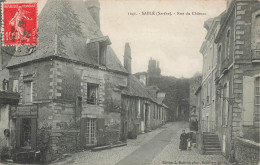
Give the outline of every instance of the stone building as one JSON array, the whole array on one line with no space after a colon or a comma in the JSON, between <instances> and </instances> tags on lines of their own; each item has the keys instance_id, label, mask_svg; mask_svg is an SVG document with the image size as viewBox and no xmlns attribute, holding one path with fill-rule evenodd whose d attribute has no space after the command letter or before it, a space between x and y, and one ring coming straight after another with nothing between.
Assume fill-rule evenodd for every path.
<instances>
[{"instance_id":1,"label":"stone building","mask_svg":"<svg viewBox=\"0 0 260 165\"><path fill-rule=\"evenodd\" d=\"M215 100L217 123L217 131L221 146L222 152L230 161L236 161L242 164L257 164L259 161L259 125L260 121L259 108L259 89L260 63L259 49L260 41L259 37L260 13L260 3L256 0L235 0L237 1L227 0L227 9L221 16L221 25L214 42L217 44L217 62L215 78L216 88L216 102ZM249 157L246 155L252 155Z\"/></svg>"},{"instance_id":2,"label":"stone building","mask_svg":"<svg viewBox=\"0 0 260 165\"><path fill-rule=\"evenodd\" d=\"M215 132L216 130L216 124L215 95L215 73L218 74L216 67L217 63L217 45L214 41L220 27L220 22L221 14L220 16L213 18L208 19L204 24L204 27L207 31L207 33L204 41L200 49L200 51L203 56L203 61L202 78L201 89L202 95L201 97L203 106L201 108L201 130L204 132Z\"/></svg>"},{"instance_id":3,"label":"stone building","mask_svg":"<svg viewBox=\"0 0 260 165\"><path fill-rule=\"evenodd\" d=\"M213 23L209 26L206 38L206 43L204 41L201 51L208 55L212 51L206 52L210 45L214 45L212 50L213 54L213 69L211 73L212 77L211 82L216 81L211 85L212 91L212 96L215 102L211 107L215 107L215 111L209 111L209 114L213 116L212 120L215 120L215 124L214 131L209 131L218 133L218 139L220 142L222 154L227 157L231 162L236 161L241 164L259 164L259 153L260 147L259 142L259 125L260 121L259 108L259 91L260 61L259 50L260 41L259 37L260 13L260 2L256 0L227 0L227 9L219 16L206 22L206 24L210 21L215 21L215 28ZM201 90L197 89L198 101L200 98L204 105L207 94L202 82ZM208 68L209 62L206 61L204 55L203 68ZM215 29L212 33L210 29ZM207 73L202 75L207 76Z\"/></svg>"},{"instance_id":4,"label":"stone building","mask_svg":"<svg viewBox=\"0 0 260 165\"><path fill-rule=\"evenodd\" d=\"M9 71L9 89L16 88L20 94L20 100L18 106L12 106L10 109L10 121L14 123L11 129L12 138L11 145L14 149L22 149L33 150L37 148L42 152L43 159L48 161L56 158L63 153L73 151L79 149L116 143L120 140L121 122L121 94L122 88L127 88L127 78L129 74L124 68L109 45L111 44L109 37L103 35L99 26L99 5L98 1L56 1L48 0L45 5L39 16L39 20L38 45L34 47L21 47L8 62L7 68Z\"/></svg>"},{"instance_id":5,"label":"stone building","mask_svg":"<svg viewBox=\"0 0 260 165\"><path fill-rule=\"evenodd\" d=\"M135 76L131 75L128 78L127 90L126 88L122 94L122 118L125 119L122 123L123 124L122 128L123 128L122 134L123 132L125 140L127 135L130 138L136 138L138 134L150 131L158 127L167 122L167 116L168 108L163 102L165 95L164 93L158 91L158 86L156 89L145 86L145 81L139 81ZM129 43L126 43L125 47L124 62L124 66L128 73L131 73L131 49Z\"/></svg>"},{"instance_id":6,"label":"stone building","mask_svg":"<svg viewBox=\"0 0 260 165\"><path fill-rule=\"evenodd\" d=\"M48 0L38 17L38 44L35 46L23 46L15 48L9 48L0 54L2 67L1 75L5 75L2 81L2 85L4 89L18 92L19 101L18 105L11 105L3 111L9 111L10 135L10 148L13 150L15 161L22 161L24 157L20 153L27 154L40 150L43 161L49 161L58 158L63 154L81 149L114 144L126 139L126 135L132 130L132 114L140 111L141 117L138 128L142 131L147 131L164 123L167 115L166 106L156 100L148 94L148 91L139 83L135 77L131 75L131 48L127 42L125 49L125 60L123 66L110 46L111 42L108 36L104 36L100 30L99 6L99 2L95 0L89 0L85 1L79 0L56 1ZM160 114L158 119L153 121L150 117L152 113L149 107L154 105L158 105ZM135 109L128 107L130 101L132 106L137 108L139 104L143 109ZM136 119L140 116L134 116Z\"/></svg>"}]
</instances>

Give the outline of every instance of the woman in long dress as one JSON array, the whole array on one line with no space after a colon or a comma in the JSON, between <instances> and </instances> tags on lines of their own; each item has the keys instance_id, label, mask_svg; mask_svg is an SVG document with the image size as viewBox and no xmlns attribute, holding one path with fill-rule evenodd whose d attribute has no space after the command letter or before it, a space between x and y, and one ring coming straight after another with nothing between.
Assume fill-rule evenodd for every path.
<instances>
[{"instance_id":1,"label":"woman in long dress","mask_svg":"<svg viewBox=\"0 0 260 165\"><path fill-rule=\"evenodd\" d=\"M185 134L185 130L183 130L183 132L180 137L180 141L179 148L181 150L187 150L187 137L188 139L186 132Z\"/></svg>"}]
</instances>

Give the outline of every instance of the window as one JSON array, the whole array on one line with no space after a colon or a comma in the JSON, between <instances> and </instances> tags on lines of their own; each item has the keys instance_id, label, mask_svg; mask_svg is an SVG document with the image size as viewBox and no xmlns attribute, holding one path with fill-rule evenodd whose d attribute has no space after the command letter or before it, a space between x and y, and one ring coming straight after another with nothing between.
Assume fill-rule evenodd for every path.
<instances>
[{"instance_id":1,"label":"window","mask_svg":"<svg viewBox=\"0 0 260 165\"><path fill-rule=\"evenodd\" d=\"M156 105L154 103L154 112L153 117L155 120L156 116Z\"/></svg>"},{"instance_id":2,"label":"window","mask_svg":"<svg viewBox=\"0 0 260 165\"><path fill-rule=\"evenodd\" d=\"M159 107L157 105L157 119L159 119Z\"/></svg>"},{"instance_id":3,"label":"window","mask_svg":"<svg viewBox=\"0 0 260 165\"><path fill-rule=\"evenodd\" d=\"M260 49L260 15L257 15L255 21L255 38L256 36L255 40L256 44L256 49Z\"/></svg>"},{"instance_id":4,"label":"window","mask_svg":"<svg viewBox=\"0 0 260 165\"><path fill-rule=\"evenodd\" d=\"M96 144L96 136L95 138L96 130L95 132L96 128L96 120L94 119L87 119L86 128L87 126L86 130L86 134L85 132L86 138L86 144L87 146L91 146Z\"/></svg>"},{"instance_id":5,"label":"window","mask_svg":"<svg viewBox=\"0 0 260 165\"><path fill-rule=\"evenodd\" d=\"M252 30L251 28L252 33L252 37L251 42L252 42L252 46L251 46L253 50L258 49L260 49L260 10L256 11L256 12L252 14Z\"/></svg>"},{"instance_id":6,"label":"window","mask_svg":"<svg viewBox=\"0 0 260 165\"><path fill-rule=\"evenodd\" d=\"M106 56L107 46L101 43L99 45L99 64L102 65L106 65Z\"/></svg>"},{"instance_id":7,"label":"window","mask_svg":"<svg viewBox=\"0 0 260 165\"><path fill-rule=\"evenodd\" d=\"M214 55L213 46L211 46L210 49L211 62L210 63L211 67L209 68L213 68L214 63L213 65Z\"/></svg>"},{"instance_id":8,"label":"window","mask_svg":"<svg viewBox=\"0 0 260 165\"><path fill-rule=\"evenodd\" d=\"M243 76L243 114L242 112L243 118L243 125L253 125L254 113L254 97L257 97L253 94L256 93L257 95L257 92L255 92L255 82L257 85L257 82L254 77L247 76ZM257 100L255 103L256 106L257 102Z\"/></svg>"},{"instance_id":9,"label":"window","mask_svg":"<svg viewBox=\"0 0 260 165\"><path fill-rule=\"evenodd\" d=\"M226 40L225 43L226 41L225 50L225 58L229 58L230 46L230 28L227 32L226 36Z\"/></svg>"},{"instance_id":10,"label":"window","mask_svg":"<svg viewBox=\"0 0 260 165\"><path fill-rule=\"evenodd\" d=\"M3 90L6 91L8 90L9 86L9 81L5 79L3 81Z\"/></svg>"},{"instance_id":11,"label":"window","mask_svg":"<svg viewBox=\"0 0 260 165\"><path fill-rule=\"evenodd\" d=\"M164 109L162 107L162 120L164 120Z\"/></svg>"},{"instance_id":12,"label":"window","mask_svg":"<svg viewBox=\"0 0 260 165\"><path fill-rule=\"evenodd\" d=\"M0 70L2 70L2 65L3 59L2 61L3 56L0 52Z\"/></svg>"},{"instance_id":13,"label":"window","mask_svg":"<svg viewBox=\"0 0 260 165\"><path fill-rule=\"evenodd\" d=\"M18 92L18 80L13 80L13 92Z\"/></svg>"},{"instance_id":14,"label":"window","mask_svg":"<svg viewBox=\"0 0 260 165\"><path fill-rule=\"evenodd\" d=\"M229 106L228 101L225 99L224 101L223 99L223 104L224 104L222 108L223 108L222 119L222 125L226 125L228 124L228 120ZM229 98L229 82L227 82L224 89L224 97L227 98Z\"/></svg>"},{"instance_id":15,"label":"window","mask_svg":"<svg viewBox=\"0 0 260 165\"><path fill-rule=\"evenodd\" d=\"M257 77L255 80L255 122L260 122L260 77Z\"/></svg>"},{"instance_id":16,"label":"window","mask_svg":"<svg viewBox=\"0 0 260 165\"><path fill-rule=\"evenodd\" d=\"M96 84L88 83L87 86L87 103L89 104L93 104L93 105L98 103L98 85Z\"/></svg>"},{"instance_id":17,"label":"window","mask_svg":"<svg viewBox=\"0 0 260 165\"><path fill-rule=\"evenodd\" d=\"M25 81L24 84L24 102L27 103L31 103L32 101L32 81Z\"/></svg>"},{"instance_id":18,"label":"window","mask_svg":"<svg viewBox=\"0 0 260 165\"><path fill-rule=\"evenodd\" d=\"M140 117L141 109L141 103L139 98L138 100L137 103L138 101L137 112L137 117Z\"/></svg>"},{"instance_id":19,"label":"window","mask_svg":"<svg viewBox=\"0 0 260 165\"><path fill-rule=\"evenodd\" d=\"M159 119L161 119L161 108L159 108Z\"/></svg>"},{"instance_id":20,"label":"window","mask_svg":"<svg viewBox=\"0 0 260 165\"><path fill-rule=\"evenodd\" d=\"M76 104L76 116L79 117L81 116L82 108L82 97L78 96L80 97L77 97Z\"/></svg>"},{"instance_id":21,"label":"window","mask_svg":"<svg viewBox=\"0 0 260 165\"><path fill-rule=\"evenodd\" d=\"M223 46L219 45L218 50L218 58L217 56L218 60L218 64L222 63L221 62L221 59L222 47ZM219 66L220 68L220 65Z\"/></svg>"}]
</instances>

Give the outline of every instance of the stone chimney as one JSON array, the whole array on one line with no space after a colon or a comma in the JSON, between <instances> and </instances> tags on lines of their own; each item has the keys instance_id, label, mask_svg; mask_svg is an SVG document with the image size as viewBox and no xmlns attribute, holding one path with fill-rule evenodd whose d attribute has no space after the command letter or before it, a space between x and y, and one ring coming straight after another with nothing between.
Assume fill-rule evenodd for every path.
<instances>
[{"instance_id":1,"label":"stone chimney","mask_svg":"<svg viewBox=\"0 0 260 165\"><path fill-rule=\"evenodd\" d=\"M131 55L131 48L129 44L130 43L126 43L125 45L124 58L124 68L131 74L132 73L131 70L131 58L132 60Z\"/></svg>"},{"instance_id":2,"label":"stone chimney","mask_svg":"<svg viewBox=\"0 0 260 165\"><path fill-rule=\"evenodd\" d=\"M226 11L227 11L229 7L233 0L226 0Z\"/></svg>"},{"instance_id":3,"label":"stone chimney","mask_svg":"<svg viewBox=\"0 0 260 165\"><path fill-rule=\"evenodd\" d=\"M94 20L100 29L100 4L98 0L85 0L85 4L91 15Z\"/></svg>"}]
</instances>

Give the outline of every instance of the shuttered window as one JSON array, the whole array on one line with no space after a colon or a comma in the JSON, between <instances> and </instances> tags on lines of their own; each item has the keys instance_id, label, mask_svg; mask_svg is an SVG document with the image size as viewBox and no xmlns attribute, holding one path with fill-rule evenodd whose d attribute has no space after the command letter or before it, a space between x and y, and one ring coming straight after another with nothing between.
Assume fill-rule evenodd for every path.
<instances>
[{"instance_id":1,"label":"shuttered window","mask_svg":"<svg viewBox=\"0 0 260 165\"><path fill-rule=\"evenodd\" d=\"M13 80L13 92L18 92L18 80Z\"/></svg>"},{"instance_id":2,"label":"shuttered window","mask_svg":"<svg viewBox=\"0 0 260 165\"><path fill-rule=\"evenodd\" d=\"M31 103L32 101L32 82L31 81L28 81L24 82L24 102L27 103Z\"/></svg>"},{"instance_id":3,"label":"shuttered window","mask_svg":"<svg viewBox=\"0 0 260 165\"><path fill-rule=\"evenodd\" d=\"M260 77L257 77L255 80L255 122L260 122Z\"/></svg>"},{"instance_id":4,"label":"shuttered window","mask_svg":"<svg viewBox=\"0 0 260 165\"><path fill-rule=\"evenodd\" d=\"M259 49L260 49L260 15L257 15L255 21L255 27L256 25L255 29L255 33L256 39L255 40L256 44L256 48Z\"/></svg>"},{"instance_id":5,"label":"shuttered window","mask_svg":"<svg viewBox=\"0 0 260 165\"><path fill-rule=\"evenodd\" d=\"M224 119L225 117L224 122L225 123L223 124L228 125L228 121L229 111L229 104L227 100L225 100L225 112L224 117L225 115ZM226 86L225 97L228 98L229 98L229 82L227 82Z\"/></svg>"},{"instance_id":6,"label":"shuttered window","mask_svg":"<svg viewBox=\"0 0 260 165\"><path fill-rule=\"evenodd\" d=\"M244 76L243 77L243 125L253 125L254 107L254 77Z\"/></svg>"}]
</instances>

